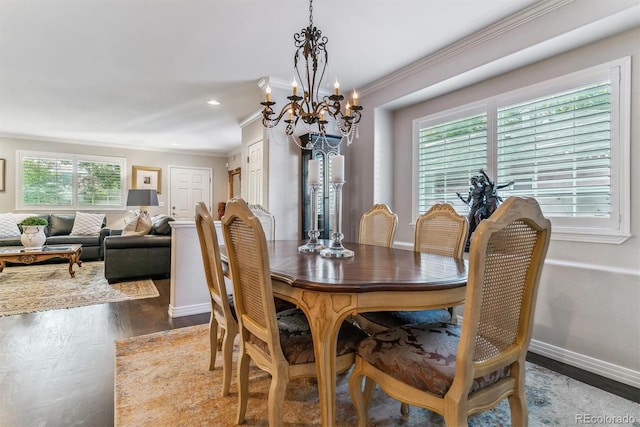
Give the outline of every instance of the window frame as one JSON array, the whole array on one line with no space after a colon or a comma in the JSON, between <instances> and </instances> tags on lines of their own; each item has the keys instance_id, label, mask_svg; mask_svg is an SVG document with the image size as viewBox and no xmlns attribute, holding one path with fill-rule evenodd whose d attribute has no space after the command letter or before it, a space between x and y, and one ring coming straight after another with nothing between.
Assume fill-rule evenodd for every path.
<instances>
[{"instance_id":1,"label":"window frame","mask_svg":"<svg viewBox=\"0 0 640 427\"><path fill-rule=\"evenodd\" d=\"M49 152L25 150L16 150L16 204L16 210L45 211L51 212L60 211L121 211L126 210L126 190L127 168L127 159L123 157L109 156L101 156L84 154ZM68 205L29 205L23 203L23 193L24 189L23 176L23 162L25 157L33 157L45 159L63 159L72 161L72 204ZM78 199L77 170L78 162L94 162L115 163L119 164L121 168L120 181L122 203L118 205L78 205Z\"/></svg>"},{"instance_id":2,"label":"window frame","mask_svg":"<svg viewBox=\"0 0 640 427\"><path fill-rule=\"evenodd\" d=\"M610 140L611 160L611 214L608 222L605 226L596 224L588 218L566 218L549 216L553 226L552 239L557 240L617 244L621 244L631 236L630 231L631 208L630 204L631 186L630 156L631 80L631 58L627 56L582 70L494 96L475 102L413 120L412 197L412 224L418 217L419 176L418 172L419 132L423 123L442 123L485 111L487 116L487 174L492 177L497 177L497 114L498 108L552 94L593 82L599 76L606 74L611 83L611 136ZM459 206L455 206L457 210L462 211Z\"/></svg>"}]
</instances>

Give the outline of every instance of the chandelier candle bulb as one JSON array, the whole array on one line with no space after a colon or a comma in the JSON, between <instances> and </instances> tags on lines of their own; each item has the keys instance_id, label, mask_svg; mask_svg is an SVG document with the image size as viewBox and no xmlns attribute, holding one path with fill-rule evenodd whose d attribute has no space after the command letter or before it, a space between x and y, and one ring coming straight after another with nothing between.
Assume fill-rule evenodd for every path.
<instances>
[{"instance_id":1,"label":"chandelier candle bulb","mask_svg":"<svg viewBox=\"0 0 640 427\"><path fill-rule=\"evenodd\" d=\"M292 85L292 90L293 96L296 96L297 94L298 85L296 80L294 78Z\"/></svg>"},{"instance_id":2,"label":"chandelier candle bulb","mask_svg":"<svg viewBox=\"0 0 640 427\"><path fill-rule=\"evenodd\" d=\"M319 184L320 182L320 165L318 160L312 160L314 159L310 160L309 159L308 166L309 173L308 178L308 184Z\"/></svg>"},{"instance_id":3,"label":"chandelier candle bulb","mask_svg":"<svg viewBox=\"0 0 640 427\"><path fill-rule=\"evenodd\" d=\"M344 162L344 155L336 155L332 156L331 161L331 182L344 182L345 175Z\"/></svg>"},{"instance_id":4,"label":"chandelier candle bulb","mask_svg":"<svg viewBox=\"0 0 640 427\"><path fill-rule=\"evenodd\" d=\"M266 98L266 102L271 102L271 90L269 86L267 86L265 90Z\"/></svg>"},{"instance_id":5,"label":"chandelier candle bulb","mask_svg":"<svg viewBox=\"0 0 640 427\"><path fill-rule=\"evenodd\" d=\"M358 104L358 95L356 91L354 90L352 98L353 100L353 106L357 106Z\"/></svg>"},{"instance_id":6,"label":"chandelier candle bulb","mask_svg":"<svg viewBox=\"0 0 640 427\"><path fill-rule=\"evenodd\" d=\"M338 96L339 94L339 83L337 79L336 80L334 86L334 95Z\"/></svg>"}]
</instances>

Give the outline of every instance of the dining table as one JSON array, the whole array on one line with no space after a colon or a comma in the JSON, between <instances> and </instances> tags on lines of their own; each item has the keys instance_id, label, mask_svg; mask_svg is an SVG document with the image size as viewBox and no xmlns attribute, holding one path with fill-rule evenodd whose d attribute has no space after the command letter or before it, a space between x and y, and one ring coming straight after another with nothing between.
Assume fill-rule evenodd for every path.
<instances>
[{"instance_id":1,"label":"dining table","mask_svg":"<svg viewBox=\"0 0 640 427\"><path fill-rule=\"evenodd\" d=\"M298 253L298 247L306 242L295 240L267 241L273 290L275 296L293 303L305 313L309 321L314 347L322 426L336 426L336 351L337 335L342 322L354 314L362 312L400 310L419 310L452 307L464 303L469 264L466 260L402 249L343 242L344 247L354 251L354 256L349 258L325 258L316 253ZM228 259L223 245L220 249L224 269L228 270ZM327 248L331 241L320 240Z\"/></svg>"}]
</instances>

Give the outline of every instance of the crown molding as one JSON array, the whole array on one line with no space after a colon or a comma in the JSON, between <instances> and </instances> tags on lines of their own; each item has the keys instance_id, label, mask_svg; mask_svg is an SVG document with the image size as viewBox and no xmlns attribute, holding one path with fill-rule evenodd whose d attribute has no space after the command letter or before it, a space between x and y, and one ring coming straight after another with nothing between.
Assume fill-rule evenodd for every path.
<instances>
[{"instance_id":1,"label":"crown molding","mask_svg":"<svg viewBox=\"0 0 640 427\"><path fill-rule=\"evenodd\" d=\"M161 148L141 146L136 146L129 144L112 142L81 140L77 140L59 137L53 137L30 134L19 134L4 132L0 132L0 138L23 140L35 142L46 142L76 145L93 146L100 147L125 149L135 151L146 151L179 154L184 154L220 158L225 158L228 153L215 153L199 150L190 150L167 148Z\"/></svg>"},{"instance_id":2,"label":"crown molding","mask_svg":"<svg viewBox=\"0 0 640 427\"><path fill-rule=\"evenodd\" d=\"M439 64L451 58L465 53L489 41L503 36L507 33L555 11L575 1L576 0L548 0L539 2L524 10L492 25L436 52L380 79L360 89L361 96L365 96L387 87L415 74L435 67Z\"/></svg>"}]
</instances>

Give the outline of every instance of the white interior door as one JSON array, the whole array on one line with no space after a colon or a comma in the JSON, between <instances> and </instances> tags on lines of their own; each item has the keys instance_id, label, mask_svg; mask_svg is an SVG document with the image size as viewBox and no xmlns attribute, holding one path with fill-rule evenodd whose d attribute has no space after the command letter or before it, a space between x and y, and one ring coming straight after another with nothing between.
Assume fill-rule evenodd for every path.
<instances>
[{"instance_id":1,"label":"white interior door","mask_svg":"<svg viewBox=\"0 0 640 427\"><path fill-rule=\"evenodd\" d=\"M212 211L211 203L212 175L212 170L209 168L195 168L169 167L170 181L170 190L169 197L170 215L177 220L194 220L195 216L195 205L200 202L204 202L210 211Z\"/></svg>"},{"instance_id":2,"label":"white interior door","mask_svg":"<svg viewBox=\"0 0 640 427\"><path fill-rule=\"evenodd\" d=\"M263 173L264 169L263 160L263 141L261 140L248 146L248 172L247 170L248 186L247 203L252 204L259 204L264 206L263 188L264 184L264 178Z\"/></svg>"}]
</instances>

